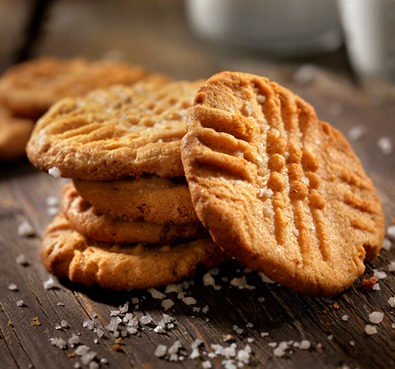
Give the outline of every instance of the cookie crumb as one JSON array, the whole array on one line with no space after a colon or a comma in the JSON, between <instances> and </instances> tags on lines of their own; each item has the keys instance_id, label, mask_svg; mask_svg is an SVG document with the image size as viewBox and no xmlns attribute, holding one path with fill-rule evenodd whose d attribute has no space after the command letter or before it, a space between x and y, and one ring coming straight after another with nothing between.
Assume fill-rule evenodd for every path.
<instances>
[{"instance_id":1,"label":"cookie crumb","mask_svg":"<svg viewBox=\"0 0 395 369\"><path fill-rule=\"evenodd\" d=\"M368 290L372 290L377 281L377 280L373 275L372 277L368 279L364 279L361 281L361 285L360 285L363 289Z\"/></svg>"},{"instance_id":2,"label":"cookie crumb","mask_svg":"<svg viewBox=\"0 0 395 369\"><path fill-rule=\"evenodd\" d=\"M31 322L31 325L34 326L41 326L41 323L38 317L36 315L36 318L35 316Z\"/></svg>"}]
</instances>

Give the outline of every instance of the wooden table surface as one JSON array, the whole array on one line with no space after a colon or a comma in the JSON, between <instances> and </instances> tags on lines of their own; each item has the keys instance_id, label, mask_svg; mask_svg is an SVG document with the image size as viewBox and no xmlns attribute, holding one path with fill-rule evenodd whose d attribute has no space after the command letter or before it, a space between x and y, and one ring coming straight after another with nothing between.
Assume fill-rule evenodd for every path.
<instances>
[{"instance_id":1,"label":"wooden table surface","mask_svg":"<svg viewBox=\"0 0 395 369\"><path fill-rule=\"evenodd\" d=\"M242 367L277 368L395 368L395 309L388 300L395 295L395 272L390 272L389 265L395 258L395 246L390 243L368 267L362 278L369 278L375 274L382 278L378 282L379 290L368 291L360 287L360 281L339 296L328 298L313 298L297 295L278 285L264 282L260 276L237 264L226 265L211 274L216 286L207 285L208 277L205 270L198 271L197 275L176 288L182 294L161 288L156 291L113 292L96 288L87 288L54 279L54 287L39 258L41 235L52 218L64 179L56 179L35 169L26 160L0 165L0 368L127 368L225 368ZM195 38L188 28L184 15L182 1L123 1L116 2L92 1L81 2L55 1L47 15L45 24L29 55L85 56L95 58L115 56L179 78L204 78L222 70L237 70L266 75L292 89L313 104L321 118L330 122L346 135L357 126L364 127L365 135L352 143L367 172L374 180L385 211L387 228L395 218L395 153L384 154L378 143L380 138L387 137L395 143L395 111L392 105L380 105L370 99L353 83L344 50L322 56L292 60L276 60L260 54L209 45ZM166 345L175 354L159 358L154 353L159 345ZM21 236L19 226L27 221L34 229L34 236ZM383 321L375 325L368 320L372 312L384 312ZM4 69L21 49L10 50L0 66ZM137 322L138 333L127 333L127 322L132 316ZM114 336L110 322L117 318L124 319L118 326L119 340ZM364 330L369 323L377 328L377 334L369 335ZM83 349L96 354L91 364L87 355L80 355ZM165 324L164 333L156 328L164 318L172 320ZM175 304L166 311L164 300L169 299ZM1 9L7 10L7 1L0 0ZM20 0L20 10L30 3ZM202 341L197 350L193 348L197 339Z\"/></svg>"}]
</instances>

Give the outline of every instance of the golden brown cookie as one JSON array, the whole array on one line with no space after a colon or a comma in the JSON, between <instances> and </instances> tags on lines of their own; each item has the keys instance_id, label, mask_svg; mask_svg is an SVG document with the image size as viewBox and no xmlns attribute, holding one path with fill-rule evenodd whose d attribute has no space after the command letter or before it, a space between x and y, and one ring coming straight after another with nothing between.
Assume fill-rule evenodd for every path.
<instances>
[{"instance_id":1,"label":"golden brown cookie","mask_svg":"<svg viewBox=\"0 0 395 369\"><path fill-rule=\"evenodd\" d=\"M201 82L192 82L186 81L168 82L156 81L140 82L131 87L114 86L104 90L97 90L82 98L66 98L55 104L38 122L27 146L28 157L33 164L40 169L47 171L53 167L58 168L61 176L75 179L92 180L115 180L130 177L138 177L145 173L155 174L164 177L184 176L180 153L180 140L185 133L185 116L187 108L191 106L195 94Z\"/></svg>"},{"instance_id":2,"label":"golden brown cookie","mask_svg":"<svg viewBox=\"0 0 395 369\"><path fill-rule=\"evenodd\" d=\"M51 105L61 98L68 96L76 96L84 94L93 89L101 88L116 84L130 85L147 76L148 72L139 66L132 66L125 63L112 61L89 61L83 58L69 59L63 59L52 57L44 57L22 63L11 68L0 78L0 99L15 116L36 119L45 113Z\"/></svg>"},{"instance_id":3,"label":"golden brown cookie","mask_svg":"<svg viewBox=\"0 0 395 369\"><path fill-rule=\"evenodd\" d=\"M159 224L182 224L199 222L191 200L191 196L186 182L185 177L179 177L166 179L153 175L149 176L145 176L135 179L115 181L81 181L75 180L74 184L80 195L95 207L95 209L105 214L109 214L116 218L130 221L147 222Z\"/></svg>"},{"instance_id":4,"label":"golden brown cookie","mask_svg":"<svg viewBox=\"0 0 395 369\"><path fill-rule=\"evenodd\" d=\"M329 295L338 293L352 284L364 271L364 259L368 261L375 257L380 250L384 232L384 223L381 205L372 182L343 135L328 124L319 120L310 105L285 88L264 78L249 74L222 72L210 78L197 94L194 107L190 109L187 119L187 133L182 142L182 158L195 209L202 222L210 232L215 242L231 255L252 269L263 272L272 279L300 293L312 295Z\"/></svg>"},{"instance_id":5,"label":"golden brown cookie","mask_svg":"<svg viewBox=\"0 0 395 369\"><path fill-rule=\"evenodd\" d=\"M224 252L209 239L196 240L173 245L154 246L141 244L123 245L102 244L87 240L80 234L72 229L64 216L60 214L49 225L44 235L41 251L41 258L47 270L58 277L67 277L73 282L85 285L98 285L105 288L124 290L152 288L176 282L193 275L197 266L202 265L208 268L221 263L224 259Z\"/></svg>"},{"instance_id":6,"label":"golden brown cookie","mask_svg":"<svg viewBox=\"0 0 395 369\"><path fill-rule=\"evenodd\" d=\"M2 106L0 106L0 161L9 161L20 158L25 156L25 147L34 126L34 122L29 119L16 118L12 116L8 110Z\"/></svg>"},{"instance_id":7,"label":"golden brown cookie","mask_svg":"<svg viewBox=\"0 0 395 369\"><path fill-rule=\"evenodd\" d=\"M163 244L172 243L181 240L204 238L209 237L208 233L200 222L177 225L169 224L159 224L143 222L137 222L125 221L114 218L109 215L105 215L99 212L87 201L80 196L71 182L63 187L62 202L62 211L70 223L72 228L86 237L95 241L109 243L132 243L139 242L153 244Z\"/></svg>"}]
</instances>

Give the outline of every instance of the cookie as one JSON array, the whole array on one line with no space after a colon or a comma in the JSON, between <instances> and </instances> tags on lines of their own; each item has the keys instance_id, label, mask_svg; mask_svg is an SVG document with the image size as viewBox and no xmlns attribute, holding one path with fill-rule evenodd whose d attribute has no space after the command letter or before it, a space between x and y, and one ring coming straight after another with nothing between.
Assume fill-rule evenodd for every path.
<instances>
[{"instance_id":1,"label":"cookie","mask_svg":"<svg viewBox=\"0 0 395 369\"><path fill-rule=\"evenodd\" d=\"M224 252L214 244L211 239L204 239L186 242L174 245L168 245L156 246L140 244L122 245L101 244L96 242L90 241L71 228L64 215L60 214L50 223L44 235L41 251L41 258L44 265L49 272L60 278L67 277L73 282L85 285L98 285L104 288L124 290L152 288L177 282L194 274L197 266L201 265L207 268L220 264L224 259Z\"/></svg>"},{"instance_id":2,"label":"cookie","mask_svg":"<svg viewBox=\"0 0 395 369\"><path fill-rule=\"evenodd\" d=\"M63 187L62 202L62 210L73 229L90 239L95 241L109 243L132 243L139 242L153 244L163 244L172 243L182 240L195 239L209 237L208 233L200 222L179 225L167 224L162 225L144 222L133 222L120 220L99 212L88 202L81 197L71 183Z\"/></svg>"},{"instance_id":3,"label":"cookie","mask_svg":"<svg viewBox=\"0 0 395 369\"><path fill-rule=\"evenodd\" d=\"M153 175L133 179L118 181L81 181L75 180L74 184L80 195L95 207L95 209L101 212L123 220L154 223L159 224L182 224L199 222L191 200L191 196L186 182L185 177L179 177L166 179Z\"/></svg>"},{"instance_id":4,"label":"cookie","mask_svg":"<svg viewBox=\"0 0 395 369\"><path fill-rule=\"evenodd\" d=\"M65 98L58 102L39 120L27 145L27 153L30 160L39 169L47 171L52 168L57 168L61 176L81 180L115 180L131 177L138 177L144 174L153 174L163 177L175 177L184 175L180 154L180 140L185 133L185 116L187 108L191 106L195 94L200 85L200 81L191 82L187 81L168 82L160 81L152 82L142 81L130 87L114 86L104 90L97 90L79 98Z\"/></svg>"},{"instance_id":5,"label":"cookie","mask_svg":"<svg viewBox=\"0 0 395 369\"><path fill-rule=\"evenodd\" d=\"M130 85L147 76L148 72L140 66L131 66L125 63L112 61L89 61L83 58L69 59L63 59L51 57L44 57L19 64L9 69L0 79L0 99L15 116L36 119L45 113L51 105L61 98L68 96L76 96L84 94L91 90L117 84L123 84Z\"/></svg>"},{"instance_id":6,"label":"cookie","mask_svg":"<svg viewBox=\"0 0 395 369\"><path fill-rule=\"evenodd\" d=\"M319 120L312 106L285 88L263 77L240 73L224 72L211 77L196 95L194 107L187 114L187 133L182 141L182 158L195 210L204 225L210 232L215 242L231 255L253 270L264 272L268 277L297 292L310 295L334 295L349 287L365 271L364 260L370 261L379 253L384 233L384 220L381 205L373 184L344 136L327 123Z\"/></svg>"},{"instance_id":7,"label":"cookie","mask_svg":"<svg viewBox=\"0 0 395 369\"><path fill-rule=\"evenodd\" d=\"M25 156L25 147L34 126L34 122L32 120L13 117L7 109L1 106L0 107L0 161L11 161Z\"/></svg>"}]
</instances>

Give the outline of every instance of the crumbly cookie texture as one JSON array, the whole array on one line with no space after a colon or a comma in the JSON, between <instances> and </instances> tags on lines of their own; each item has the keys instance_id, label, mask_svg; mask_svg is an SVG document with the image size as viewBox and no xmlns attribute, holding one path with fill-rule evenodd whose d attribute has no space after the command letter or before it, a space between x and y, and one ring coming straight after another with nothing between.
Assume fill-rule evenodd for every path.
<instances>
[{"instance_id":1,"label":"crumbly cookie texture","mask_svg":"<svg viewBox=\"0 0 395 369\"><path fill-rule=\"evenodd\" d=\"M182 240L205 238L209 237L208 233L200 222L175 225L170 222L167 224L159 224L144 222L123 221L97 211L93 206L79 195L71 182L63 187L62 196L62 210L69 222L72 228L86 237L95 241L115 244L122 243L134 243L139 242L153 244L164 244L173 243Z\"/></svg>"},{"instance_id":2,"label":"crumbly cookie texture","mask_svg":"<svg viewBox=\"0 0 395 369\"><path fill-rule=\"evenodd\" d=\"M105 214L109 214L113 217L129 221L146 222L160 224L186 224L200 222L197 216L193 206L190 193L186 182L185 177L169 178L170 179L163 178L153 175L149 175L134 179L115 181L81 181L75 180L74 184L81 196L87 201L93 205L95 209Z\"/></svg>"},{"instance_id":3,"label":"crumbly cookie texture","mask_svg":"<svg viewBox=\"0 0 395 369\"><path fill-rule=\"evenodd\" d=\"M91 241L72 229L63 214L59 214L49 225L44 235L41 251L41 258L47 270L59 278L66 277L73 282L85 285L98 285L104 288L119 290L124 290L152 288L176 282L182 279L193 275L198 265L202 265L208 268L220 264L224 259L224 252L213 243L211 239L204 239L171 245L154 246L141 244L125 245L116 245L102 244Z\"/></svg>"},{"instance_id":4,"label":"crumbly cookie texture","mask_svg":"<svg viewBox=\"0 0 395 369\"><path fill-rule=\"evenodd\" d=\"M11 161L25 156L25 147L34 126L34 122L30 119L16 118L4 107L0 105L0 161Z\"/></svg>"},{"instance_id":5,"label":"crumbly cookie texture","mask_svg":"<svg viewBox=\"0 0 395 369\"><path fill-rule=\"evenodd\" d=\"M49 109L51 105L61 98L68 96L75 96L82 95L93 89L102 88L116 84L131 85L147 76L148 72L140 66L133 66L126 63L113 61L89 61L83 58L63 59L52 57L43 57L19 64L9 69L0 79L0 98L15 116L37 119Z\"/></svg>"},{"instance_id":6,"label":"crumbly cookie texture","mask_svg":"<svg viewBox=\"0 0 395 369\"><path fill-rule=\"evenodd\" d=\"M192 105L194 96L202 81L181 81L171 82L158 78L154 78L139 82L130 87L122 86L113 86L107 89L93 91L84 97L63 99L54 105L37 123L27 146L27 153L31 162L40 169L47 171L52 168L57 168L61 176L80 180L116 180L129 177L138 177L144 174L155 174L162 177L184 176L180 153L180 140L185 133L185 120L186 110Z\"/></svg>"},{"instance_id":7,"label":"crumbly cookie texture","mask_svg":"<svg viewBox=\"0 0 395 369\"><path fill-rule=\"evenodd\" d=\"M384 219L380 201L371 180L366 174L359 160L342 134L327 123L319 120L313 108L299 97L285 88L262 77L242 73L222 72L210 78L196 95L194 107L190 109L187 118L187 133L182 141L182 159L193 202L198 216L210 232L215 242L231 255L252 269L263 272L272 279L300 293L311 295L334 295L352 285L365 269L364 262L372 260L380 250L384 233Z\"/></svg>"}]
</instances>

